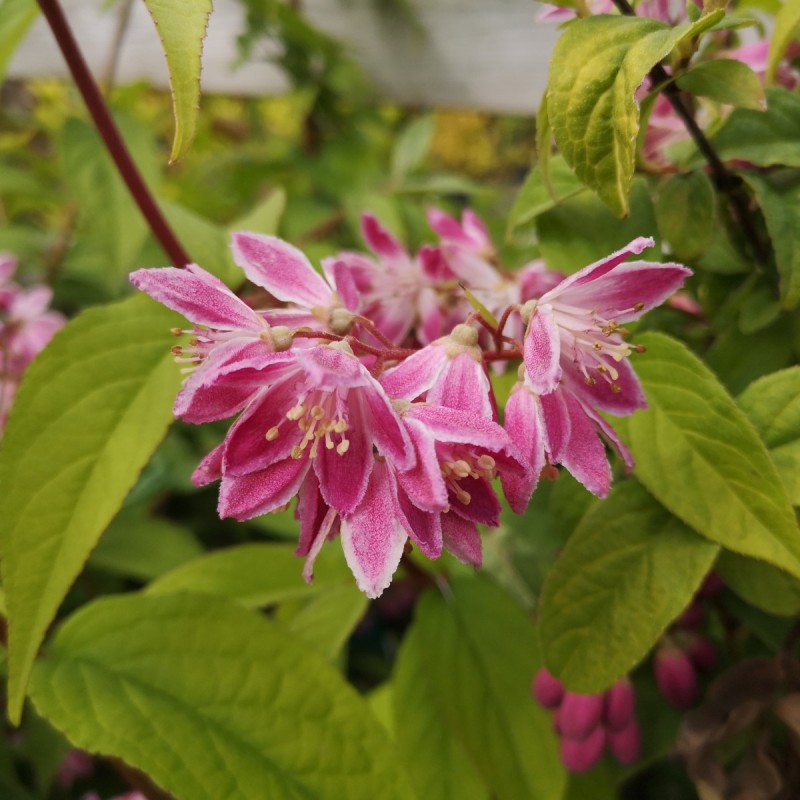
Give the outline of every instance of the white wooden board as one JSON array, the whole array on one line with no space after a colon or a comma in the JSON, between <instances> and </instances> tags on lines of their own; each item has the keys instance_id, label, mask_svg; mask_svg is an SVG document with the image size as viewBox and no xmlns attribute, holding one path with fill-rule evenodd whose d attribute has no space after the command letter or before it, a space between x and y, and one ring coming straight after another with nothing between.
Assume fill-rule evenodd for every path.
<instances>
[{"instance_id":1,"label":"white wooden board","mask_svg":"<svg viewBox=\"0 0 800 800\"><path fill-rule=\"evenodd\" d=\"M533 113L545 86L549 57L558 34L555 25L535 22L540 6L533 0L412 0L413 20L381 0L304 0L303 7L311 21L345 43L382 94L405 105L452 108L474 108L507 113ZM285 90L286 82L279 69L264 61L237 66L236 36L244 27L243 7L235 0L216 0L204 49L203 88L206 92L241 94L275 94ZM166 68L156 33L142 1L134 5L119 61L118 82L146 79L163 88L169 85ZM102 0L62 0L63 6L93 71L100 76L108 63L120 6L104 11ZM66 69L45 21L38 19L8 68L10 77L66 75Z\"/></svg>"}]
</instances>

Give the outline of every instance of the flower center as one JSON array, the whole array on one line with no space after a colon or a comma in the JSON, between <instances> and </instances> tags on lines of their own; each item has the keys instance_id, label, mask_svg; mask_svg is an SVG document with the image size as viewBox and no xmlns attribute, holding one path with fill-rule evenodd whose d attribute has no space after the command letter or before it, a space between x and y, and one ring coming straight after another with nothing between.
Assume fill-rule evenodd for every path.
<instances>
[{"instance_id":1,"label":"flower center","mask_svg":"<svg viewBox=\"0 0 800 800\"><path fill-rule=\"evenodd\" d=\"M332 394L323 394L319 392L313 392L286 413L286 419L296 423L303 436L300 442L292 448L291 455L293 459L301 459L306 452L311 459L317 456L320 443L323 442L326 449L330 450L335 449L339 455L344 455L350 447L350 441L345 435L350 426L341 413L336 410L335 400ZM275 440L281 433L277 425L267 431L265 438L269 441ZM338 443L334 440L333 436L338 436Z\"/></svg>"},{"instance_id":2,"label":"flower center","mask_svg":"<svg viewBox=\"0 0 800 800\"><path fill-rule=\"evenodd\" d=\"M455 453L440 459L440 469L449 490L455 495L457 499L465 505L469 504L472 496L459 484L460 480L469 477L476 479L482 476L491 481L496 475L496 460L487 454L483 454L477 457L473 454L467 453Z\"/></svg>"}]
</instances>

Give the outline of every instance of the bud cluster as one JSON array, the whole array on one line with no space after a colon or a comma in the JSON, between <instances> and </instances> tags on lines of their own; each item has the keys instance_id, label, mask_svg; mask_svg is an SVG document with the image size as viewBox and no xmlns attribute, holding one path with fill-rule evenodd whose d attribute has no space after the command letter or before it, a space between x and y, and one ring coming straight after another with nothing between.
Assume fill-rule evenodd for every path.
<instances>
[{"instance_id":1,"label":"bud cluster","mask_svg":"<svg viewBox=\"0 0 800 800\"><path fill-rule=\"evenodd\" d=\"M630 467L633 460L602 414L625 415L645 406L642 388L627 358L644 349L625 342L625 325L671 296L691 273L681 265L627 260L654 243L644 238L566 278L534 261L513 272L503 268L483 222L468 210L459 221L433 208L428 219L439 240L413 255L369 213L362 216L362 233L370 254L345 251L323 260L320 274L295 247L275 237L243 232L233 234L233 256L248 278L282 305L254 309L201 267L138 270L130 277L135 286L190 319L189 339L173 348L188 377L175 402L175 415L196 425L237 416L223 442L204 459L193 476L198 485L220 480L219 515L244 520L283 508L294 498L301 531L297 554L306 557L305 578L311 580L314 560L326 540L339 534L348 562L362 590L376 598L387 587L409 540L431 559L446 549L464 562L478 567L482 560L478 525L498 526L501 507L494 481L499 479L510 507L518 513L524 511L542 473L562 465L599 497L607 493L612 479L604 442L611 443ZM501 424L490 374L510 367L519 373Z\"/></svg>"},{"instance_id":2,"label":"bud cluster","mask_svg":"<svg viewBox=\"0 0 800 800\"><path fill-rule=\"evenodd\" d=\"M670 704L677 708L687 708L695 705L699 697L699 673L712 671L717 662L717 654L714 646L701 629L706 619L705 601L721 590L723 585L716 573L711 573L707 578L686 610L673 624L656 647L653 663L655 679L662 694Z\"/></svg>"},{"instance_id":3,"label":"bud cluster","mask_svg":"<svg viewBox=\"0 0 800 800\"><path fill-rule=\"evenodd\" d=\"M553 710L553 722L555 730L561 740L560 752L562 763L571 772L580 773L590 770L599 760L607 749L620 764L629 765L638 761L641 749L641 731L635 716L635 693L628 678L619 679L607 692L596 694L582 694L566 691L562 683L542 667L535 676L532 686L533 696L542 707Z\"/></svg>"}]
</instances>

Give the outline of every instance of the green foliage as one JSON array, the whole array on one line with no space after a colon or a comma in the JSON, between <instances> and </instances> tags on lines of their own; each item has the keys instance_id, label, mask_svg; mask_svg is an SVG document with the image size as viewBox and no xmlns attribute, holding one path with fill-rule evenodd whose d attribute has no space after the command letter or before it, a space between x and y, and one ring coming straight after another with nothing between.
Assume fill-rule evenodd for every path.
<instances>
[{"instance_id":1,"label":"green foliage","mask_svg":"<svg viewBox=\"0 0 800 800\"><path fill-rule=\"evenodd\" d=\"M414 170L419 167L428 152L435 130L435 121L432 115L425 115L412 120L399 134L392 152L390 176L394 184L401 185Z\"/></svg>"},{"instance_id":2,"label":"green foliage","mask_svg":"<svg viewBox=\"0 0 800 800\"><path fill-rule=\"evenodd\" d=\"M650 236L657 230L656 219L651 198L646 183L638 177L633 183L631 195L631 213L626 219L619 219L593 194L586 192L577 195L535 218L541 253L549 268L559 270L568 274L596 261L621 248L638 236ZM658 259L660 249L658 245L647 252L647 259ZM580 236L575 236L575 231L582 231Z\"/></svg>"},{"instance_id":3,"label":"green foliage","mask_svg":"<svg viewBox=\"0 0 800 800\"><path fill-rule=\"evenodd\" d=\"M654 20L621 16L601 16L578 19L567 28L556 44L551 62L548 83L548 115L561 153L583 183L596 192L614 214L623 217L630 213L629 199L634 172L637 133L639 128L639 108L634 98L635 92L653 66L666 57L680 41L697 35L722 17L724 12L718 10L694 23L672 28Z\"/></svg>"},{"instance_id":4,"label":"green foliage","mask_svg":"<svg viewBox=\"0 0 800 800\"><path fill-rule=\"evenodd\" d=\"M762 167L781 165L795 167L800 167L800 141L797 136L797 131L800 126L800 95L781 88L772 88L766 90L767 108L764 112L741 108L735 109L725 120L710 140L720 156L725 160L740 159ZM698 156L695 161L701 162Z\"/></svg>"},{"instance_id":5,"label":"green foliage","mask_svg":"<svg viewBox=\"0 0 800 800\"><path fill-rule=\"evenodd\" d=\"M722 551L716 565L716 570L728 587L749 603L770 613L780 616L795 616L800 610L800 581L777 568L762 561L745 557L728 551Z\"/></svg>"},{"instance_id":6,"label":"green foliage","mask_svg":"<svg viewBox=\"0 0 800 800\"><path fill-rule=\"evenodd\" d=\"M162 43L169 71L175 122L175 131L170 161L174 162L186 154L195 136L200 94L201 55L209 16L212 10L212 0L184 0L180 4L168 0L144 0L152 17Z\"/></svg>"},{"instance_id":7,"label":"green foliage","mask_svg":"<svg viewBox=\"0 0 800 800\"><path fill-rule=\"evenodd\" d=\"M397 744L421 796L460 797L462 789L469 798L495 797L501 800L561 798L565 784L565 774L557 759L556 742L548 715L532 701L529 683L540 663L534 628L523 609L501 590L486 581L470 578L453 581L447 599L430 592L420 600L414 625L401 650L393 683L394 714Z\"/></svg>"},{"instance_id":8,"label":"green foliage","mask_svg":"<svg viewBox=\"0 0 800 800\"><path fill-rule=\"evenodd\" d=\"M793 504L800 507L800 366L772 373L754 382L738 397L738 403L758 431L767 447Z\"/></svg>"},{"instance_id":9,"label":"green foliage","mask_svg":"<svg viewBox=\"0 0 800 800\"><path fill-rule=\"evenodd\" d=\"M698 170L684 175L672 175L667 177L659 184L655 208L659 233L670 245L677 259L683 261L692 261L702 256L710 247L715 231L716 216L715 211L716 200L713 187L710 180L704 171Z\"/></svg>"},{"instance_id":10,"label":"green foliage","mask_svg":"<svg viewBox=\"0 0 800 800\"><path fill-rule=\"evenodd\" d=\"M37 709L81 748L116 756L145 771L179 800L251 800L255 797L305 798L409 798L413 796L384 732L363 701L323 659L259 615L219 599L185 594L109 598L87 605L63 626L35 670L31 691Z\"/></svg>"},{"instance_id":11,"label":"green foliage","mask_svg":"<svg viewBox=\"0 0 800 800\"><path fill-rule=\"evenodd\" d=\"M767 67L765 77L768 84L774 83L781 60L798 31L800 24L800 0L785 0L777 11L774 23L774 32L770 42Z\"/></svg>"},{"instance_id":12,"label":"green foliage","mask_svg":"<svg viewBox=\"0 0 800 800\"><path fill-rule=\"evenodd\" d=\"M171 407L178 385L178 375L167 347L167 332L179 318L141 295L118 304L87 310L60 332L45 353L29 368L7 426L0 456L0 482L4 487L0 508L4 524L2 538L2 571L9 621L9 713L12 720L19 720L23 696L36 652L65 594L166 431L172 417Z\"/></svg>"},{"instance_id":13,"label":"green foliage","mask_svg":"<svg viewBox=\"0 0 800 800\"><path fill-rule=\"evenodd\" d=\"M539 614L539 635L547 668L572 690L585 693L601 692L634 668L689 602L713 563L720 548L701 537L674 517L637 483L629 480L616 486L605 502L593 506L577 527L545 581Z\"/></svg>"},{"instance_id":14,"label":"green foliage","mask_svg":"<svg viewBox=\"0 0 800 800\"><path fill-rule=\"evenodd\" d=\"M39 8L35 0L0 0L0 85L3 82L7 66L18 44L22 40L39 13Z\"/></svg>"},{"instance_id":15,"label":"green foliage","mask_svg":"<svg viewBox=\"0 0 800 800\"><path fill-rule=\"evenodd\" d=\"M649 410L638 412L619 426L636 460L636 477L670 511L702 535L732 551L767 561L800 578L800 539L793 510L768 453L756 430L710 371L684 345L662 334L650 333L637 338L647 349L647 356L636 363L649 402Z\"/></svg>"},{"instance_id":16,"label":"green foliage","mask_svg":"<svg viewBox=\"0 0 800 800\"><path fill-rule=\"evenodd\" d=\"M754 173L743 173L746 182L753 190L764 217L774 251L780 282L781 305L786 310L794 309L800 301L800 181L791 173L783 176L779 175L771 179ZM788 180L781 181L781 177Z\"/></svg>"},{"instance_id":17,"label":"green foliage","mask_svg":"<svg viewBox=\"0 0 800 800\"><path fill-rule=\"evenodd\" d=\"M678 77L676 82L679 88L692 94L709 98L717 102L732 105L737 107L762 111L766 109L766 99L763 87L758 77L749 66L740 61L732 59L716 59L699 63Z\"/></svg>"}]
</instances>

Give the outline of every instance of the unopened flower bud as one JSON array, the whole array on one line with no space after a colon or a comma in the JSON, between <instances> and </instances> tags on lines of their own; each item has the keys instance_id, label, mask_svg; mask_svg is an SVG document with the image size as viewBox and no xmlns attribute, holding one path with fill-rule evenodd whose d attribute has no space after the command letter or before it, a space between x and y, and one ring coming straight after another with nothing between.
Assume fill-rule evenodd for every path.
<instances>
[{"instance_id":1,"label":"unopened flower bud","mask_svg":"<svg viewBox=\"0 0 800 800\"><path fill-rule=\"evenodd\" d=\"M636 720L631 719L628 725L617 731L609 731L607 735L608 746L616 760L623 765L629 765L635 763L641 755L641 730Z\"/></svg>"},{"instance_id":2,"label":"unopened flower bud","mask_svg":"<svg viewBox=\"0 0 800 800\"><path fill-rule=\"evenodd\" d=\"M700 598L707 598L715 595L724 589L725 584L721 577L716 572L711 572L706 577L703 583L697 591L696 596Z\"/></svg>"},{"instance_id":3,"label":"unopened flower bud","mask_svg":"<svg viewBox=\"0 0 800 800\"><path fill-rule=\"evenodd\" d=\"M717 652L712 643L704 636L700 634L695 634L690 641L686 648L686 652L691 661L697 669L706 672L711 671L717 663Z\"/></svg>"},{"instance_id":4,"label":"unopened flower bud","mask_svg":"<svg viewBox=\"0 0 800 800\"><path fill-rule=\"evenodd\" d=\"M686 628L695 628L702 624L706 615L703 608L698 602L692 602L677 619L674 624L679 627Z\"/></svg>"},{"instance_id":5,"label":"unopened flower bud","mask_svg":"<svg viewBox=\"0 0 800 800\"><path fill-rule=\"evenodd\" d=\"M654 661L654 674L660 690L669 703L676 707L681 708L689 707L696 702L698 695L698 687L696 671L690 659L683 651L671 647L667 647L660 650L656 655Z\"/></svg>"},{"instance_id":6,"label":"unopened flower bud","mask_svg":"<svg viewBox=\"0 0 800 800\"><path fill-rule=\"evenodd\" d=\"M561 735L573 739L586 739L600 723L603 707L603 695L590 695L565 692L563 699L556 714L556 726Z\"/></svg>"},{"instance_id":7,"label":"unopened flower bud","mask_svg":"<svg viewBox=\"0 0 800 800\"><path fill-rule=\"evenodd\" d=\"M610 731L618 731L628 726L633 717L635 706L635 696L633 688L628 678L623 678L607 691L604 697L603 719L606 726Z\"/></svg>"},{"instance_id":8,"label":"unopened flower bud","mask_svg":"<svg viewBox=\"0 0 800 800\"><path fill-rule=\"evenodd\" d=\"M268 330L271 336L273 347L276 352L283 352L291 348L292 342L292 335L290 329L285 326L273 326Z\"/></svg>"},{"instance_id":9,"label":"unopened flower bud","mask_svg":"<svg viewBox=\"0 0 800 800\"><path fill-rule=\"evenodd\" d=\"M532 693L537 702L545 708L555 709L559 706L564 695L564 688L562 683L558 679L551 675L544 666L537 672L532 685Z\"/></svg>"},{"instance_id":10,"label":"unopened flower bud","mask_svg":"<svg viewBox=\"0 0 800 800\"><path fill-rule=\"evenodd\" d=\"M347 335L350 331L353 325L353 314L347 309L343 307L335 307L330 313L329 327L334 334L342 336Z\"/></svg>"},{"instance_id":11,"label":"unopened flower bud","mask_svg":"<svg viewBox=\"0 0 800 800\"><path fill-rule=\"evenodd\" d=\"M594 766L602 755L606 742L606 732L602 726L598 726L583 740L566 737L561 740L560 754L562 763L570 771L576 773L586 772Z\"/></svg>"},{"instance_id":12,"label":"unopened flower bud","mask_svg":"<svg viewBox=\"0 0 800 800\"><path fill-rule=\"evenodd\" d=\"M475 347L479 340L478 332L473 326L461 323L455 326L450 334L450 338L460 345L467 347Z\"/></svg>"}]
</instances>

